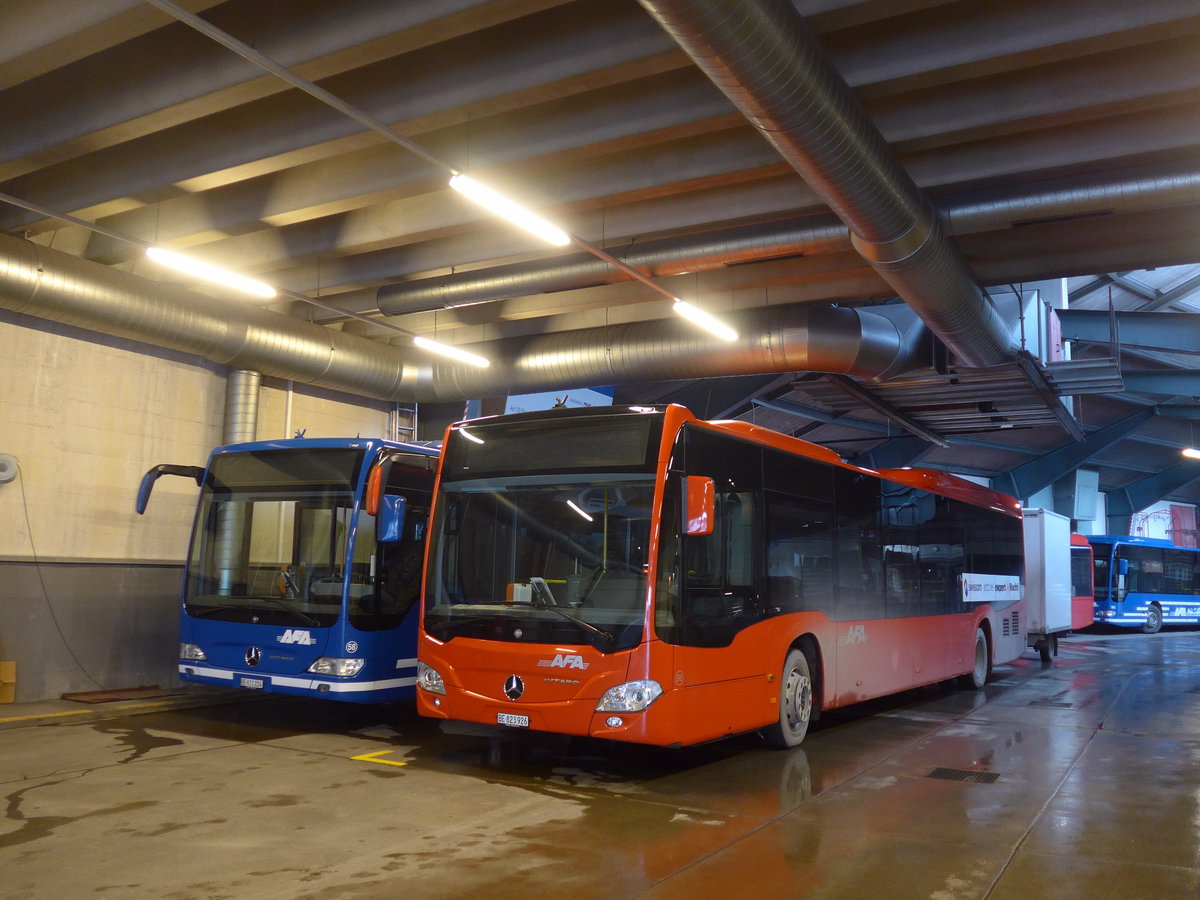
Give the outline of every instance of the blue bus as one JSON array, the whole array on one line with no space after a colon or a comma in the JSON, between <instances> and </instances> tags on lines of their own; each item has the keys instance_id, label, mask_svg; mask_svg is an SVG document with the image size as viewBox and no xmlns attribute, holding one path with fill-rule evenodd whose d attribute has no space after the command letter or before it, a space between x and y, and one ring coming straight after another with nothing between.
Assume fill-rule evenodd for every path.
<instances>
[{"instance_id":1,"label":"blue bus","mask_svg":"<svg viewBox=\"0 0 1200 900\"><path fill-rule=\"evenodd\" d=\"M1200 549L1177 546L1166 540L1128 536L1086 536L1094 555L1095 623L1140 628L1145 634L1157 633L1164 624L1200 624Z\"/></svg>"},{"instance_id":2,"label":"blue bus","mask_svg":"<svg viewBox=\"0 0 1200 900\"><path fill-rule=\"evenodd\" d=\"M207 467L158 465L144 475L137 500L138 513L144 512L155 481L164 474L193 478L201 489L184 577L178 669L182 681L359 702L405 700L415 696L417 604L431 494L438 454L437 445L369 439L298 439L227 444L212 451Z\"/></svg>"}]
</instances>

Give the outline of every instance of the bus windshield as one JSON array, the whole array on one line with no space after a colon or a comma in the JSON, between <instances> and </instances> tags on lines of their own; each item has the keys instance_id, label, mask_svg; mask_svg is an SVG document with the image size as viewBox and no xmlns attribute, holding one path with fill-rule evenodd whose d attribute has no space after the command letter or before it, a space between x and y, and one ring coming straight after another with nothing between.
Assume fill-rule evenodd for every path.
<instances>
[{"instance_id":1,"label":"bus windshield","mask_svg":"<svg viewBox=\"0 0 1200 900\"><path fill-rule=\"evenodd\" d=\"M349 574L352 594L357 587L364 595L373 589L370 552L374 545L374 519L364 514L354 523L355 490L364 453L356 449L314 449L309 452L270 450L231 453L214 457L203 490L193 538L184 596L186 612L193 617L300 627L329 627L340 617L343 579ZM348 538L357 531L357 543L368 557L347 559Z\"/></svg>"},{"instance_id":2,"label":"bus windshield","mask_svg":"<svg viewBox=\"0 0 1200 900\"><path fill-rule=\"evenodd\" d=\"M654 481L650 473L594 476L528 475L494 479L460 480L443 484L436 515L439 526L431 537L425 631L445 642L459 636L532 643L588 643L603 652L630 648L640 643L647 601L647 564Z\"/></svg>"}]
</instances>

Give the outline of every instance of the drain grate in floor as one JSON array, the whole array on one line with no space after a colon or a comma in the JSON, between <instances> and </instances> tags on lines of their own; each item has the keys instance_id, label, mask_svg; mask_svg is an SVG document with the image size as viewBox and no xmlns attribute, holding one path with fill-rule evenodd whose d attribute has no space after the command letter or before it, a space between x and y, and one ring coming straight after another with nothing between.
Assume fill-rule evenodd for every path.
<instances>
[{"instance_id":1,"label":"drain grate in floor","mask_svg":"<svg viewBox=\"0 0 1200 900\"><path fill-rule=\"evenodd\" d=\"M1032 707L1043 708L1048 708L1069 709L1074 707L1073 703L1068 702L1044 700L1029 701L1028 705Z\"/></svg>"},{"instance_id":2,"label":"drain grate in floor","mask_svg":"<svg viewBox=\"0 0 1200 900\"><path fill-rule=\"evenodd\" d=\"M985 784L991 784L998 780L1000 773L938 767L931 771L927 777L945 780Z\"/></svg>"}]
</instances>

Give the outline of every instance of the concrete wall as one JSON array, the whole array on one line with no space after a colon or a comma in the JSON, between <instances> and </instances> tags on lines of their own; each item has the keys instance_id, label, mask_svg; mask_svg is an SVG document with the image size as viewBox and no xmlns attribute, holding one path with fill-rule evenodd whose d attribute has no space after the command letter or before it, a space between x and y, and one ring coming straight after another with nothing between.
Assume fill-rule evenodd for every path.
<instances>
[{"instance_id":1,"label":"concrete wall","mask_svg":"<svg viewBox=\"0 0 1200 900\"><path fill-rule=\"evenodd\" d=\"M195 483L179 478L160 478L145 517L133 511L141 474L157 463L202 464L221 436L226 368L198 358L0 311L0 451L18 458L18 478L0 486L0 659L17 661L16 701L48 699L68 692L175 683L178 595L196 493ZM266 379L260 394L259 439L290 437L302 428L308 437L387 434L389 405Z\"/></svg>"}]
</instances>

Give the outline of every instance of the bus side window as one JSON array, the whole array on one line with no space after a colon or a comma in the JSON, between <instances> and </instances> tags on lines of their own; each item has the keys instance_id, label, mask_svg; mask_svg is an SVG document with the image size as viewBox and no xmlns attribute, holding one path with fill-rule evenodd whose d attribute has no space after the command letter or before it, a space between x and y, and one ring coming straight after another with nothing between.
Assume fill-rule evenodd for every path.
<instances>
[{"instance_id":1,"label":"bus side window","mask_svg":"<svg viewBox=\"0 0 1200 900\"><path fill-rule=\"evenodd\" d=\"M769 605L772 612L784 613L820 609L831 610L834 605L834 578L831 505L816 501L770 493L767 497L767 570Z\"/></svg>"}]
</instances>

